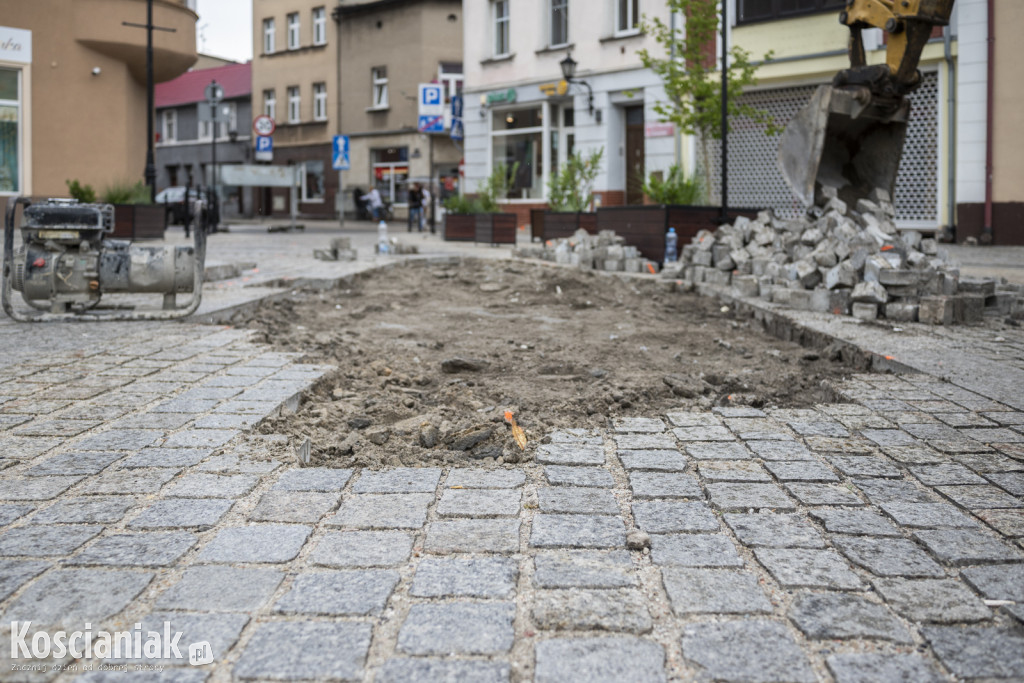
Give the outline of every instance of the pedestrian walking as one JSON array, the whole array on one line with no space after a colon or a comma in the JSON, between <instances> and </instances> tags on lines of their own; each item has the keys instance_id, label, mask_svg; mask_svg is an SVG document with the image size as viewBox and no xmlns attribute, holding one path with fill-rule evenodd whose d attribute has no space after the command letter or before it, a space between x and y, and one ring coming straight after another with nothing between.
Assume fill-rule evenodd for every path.
<instances>
[{"instance_id":1,"label":"pedestrian walking","mask_svg":"<svg viewBox=\"0 0 1024 683\"><path fill-rule=\"evenodd\" d=\"M382 212L384 205L380 194L376 187L372 187L368 193L359 198L366 203L367 208L370 212L375 222L381 220Z\"/></svg>"},{"instance_id":2,"label":"pedestrian walking","mask_svg":"<svg viewBox=\"0 0 1024 683\"><path fill-rule=\"evenodd\" d=\"M431 193L427 187L423 187L421 190L421 201L420 224L419 231L423 232L426 224L428 213L431 209Z\"/></svg>"},{"instance_id":3,"label":"pedestrian walking","mask_svg":"<svg viewBox=\"0 0 1024 683\"><path fill-rule=\"evenodd\" d=\"M418 231L422 232L423 228L422 223L422 196L423 192L418 183L413 183L410 188L408 195L409 217L408 228L408 232L412 232L414 225Z\"/></svg>"}]
</instances>

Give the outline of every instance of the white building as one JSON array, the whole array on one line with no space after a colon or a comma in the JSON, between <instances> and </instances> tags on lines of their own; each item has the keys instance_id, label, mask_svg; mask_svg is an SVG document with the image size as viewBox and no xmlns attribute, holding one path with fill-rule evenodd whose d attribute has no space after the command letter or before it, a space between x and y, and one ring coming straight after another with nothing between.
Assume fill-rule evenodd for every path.
<instances>
[{"instance_id":1,"label":"white building","mask_svg":"<svg viewBox=\"0 0 1024 683\"><path fill-rule=\"evenodd\" d=\"M669 13L664 0L476 0L464 3L465 141L465 193L472 195L497 163L520 163L507 208L515 211L525 224L529 209L545 205L548 180L571 152L604 149L604 162L594 190L602 206L642 202L641 182L645 174L669 168L675 161L675 136L672 126L659 123L653 105L664 94L659 79L642 65L636 51L644 47L654 55L662 51L650 35L640 32L639 18L656 16L668 23ZM586 85L563 83L560 63L569 53L578 64L575 78L588 84L593 94L591 105Z\"/></svg>"}]
</instances>

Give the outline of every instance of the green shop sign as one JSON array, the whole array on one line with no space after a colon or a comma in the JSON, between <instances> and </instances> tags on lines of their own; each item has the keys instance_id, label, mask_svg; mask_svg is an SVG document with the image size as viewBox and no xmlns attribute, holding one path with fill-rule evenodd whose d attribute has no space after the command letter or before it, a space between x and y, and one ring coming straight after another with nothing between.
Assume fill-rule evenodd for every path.
<instances>
[{"instance_id":1,"label":"green shop sign","mask_svg":"<svg viewBox=\"0 0 1024 683\"><path fill-rule=\"evenodd\" d=\"M494 92L487 94L486 99L488 105L499 103L512 103L516 102L517 96L517 92L515 88L510 88L506 90Z\"/></svg>"}]
</instances>

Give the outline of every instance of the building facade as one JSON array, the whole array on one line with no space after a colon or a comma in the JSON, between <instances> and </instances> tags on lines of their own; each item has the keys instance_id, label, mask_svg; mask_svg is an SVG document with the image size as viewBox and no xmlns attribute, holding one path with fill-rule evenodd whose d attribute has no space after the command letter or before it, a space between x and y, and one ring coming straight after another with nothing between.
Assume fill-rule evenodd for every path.
<instances>
[{"instance_id":1,"label":"building facade","mask_svg":"<svg viewBox=\"0 0 1024 683\"><path fill-rule=\"evenodd\" d=\"M659 122L653 106L665 96L659 80L642 65L636 51L645 48L653 54L663 53L655 41L641 30L640 20L644 15L670 21L667 5L661 0L490 0L465 4L465 92L465 191L472 194L499 163L518 164L506 210L515 210L524 224L530 208L546 205L549 180L571 153L603 150L603 166L594 186L598 203L606 206L643 202L641 183L649 173L667 170L677 159L674 129ZM578 64L575 79L588 85L564 83L560 63L569 53Z\"/></svg>"},{"instance_id":2,"label":"building facade","mask_svg":"<svg viewBox=\"0 0 1024 683\"><path fill-rule=\"evenodd\" d=\"M954 235L959 240L984 233L986 187L991 200L995 242L1024 244L1024 144L1015 133L1022 120L1021 66L1011 36L1024 26L1024 5L1012 0L957 0L949 27L936 27L920 59L921 85L911 96L912 110L894 197L899 225ZM784 124L807 102L817 86L829 83L836 72L849 66L847 47L849 30L837 21L844 0L796 0L784 3L759 0L729 0L729 42L757 56L773 51L772 59L760 66L758 86L745 93L744 101L770 113L777 123ZM782 213L794 215L804 211L785 184L775 164L778 139L750 120L734 120L729 141L729 201L734 206L772 206ZM708 176L713 198L718 199L720 181L719 145L712 140L709 169L703 169L695 140L688 142L690 168ZM876 29L864 32L867 63L884 63L887 43L883 31ZM987 15L991 7L995 18L992 35ZM993 47L991 70L988 54L990 39ZM992 87L991 107L986 97Z\"/></svg>"},{"instance_id":3,"label":"building facade","mask_svg":"<svg viewBox=\"0 0 1024 683\"><path fill-rule=\"evenodd\" d=\"M354 194L374 187L396 208L396 216L405 216L409 187L413 182L430 183L434 200L456 190L461 152L446 133L422 134L418 128L418 86L422 83L442 83L446 102L463 88L463 3L459 0L342 0L334 12L340 42L341 94L341 131L350 137L350 170L343 172L346 213L355 211Z\"/></svg>"},{"instance_id":4,"label":"building facade","mask_svg":"<svg viewBox=\"0 0 1024 683\"><path fill-rule=\"evenodd\" d=\"M173 186L210 186L213 182L212 163L215 150L218 169L228 164L252 163L252 148L251 63L229 63L221 66L192 70L175 79L158 85L155 91L157 189ZM252 189L225 186L218 181L217 188L222 217L252 216L254 211ZM224 99L218 106L223 122L211 122L210 107L205 98L205 89L214 81L224 89Z\"/></svg>"},{"instance_id":5,"label":"building facade","mask_svg":"<svg viewBox=\"0 0 1024 683\"><path fill-rule=\"evenodd\" d=\"M304 169L297 210L302 215L327 218L336 215L337 173L331 170L332 137L338 133L339 96L337 35L329 15L334 3L327 0L253 0L253 29L252 96L253 116L266 114L276 122L276 128L273 134L273 163L280 165L302 165ZM255 196L256 212L263 215L285 215L290 212L288 191L284 188L260 190Z\"/></svg>"},{"instance_id":6,"label":"building facade","mask_svg":"<svg viewBox=\"0 0 1024 683\"><path fill-rule=\"evenodd\" d=\"M0 208L14 195L67 196L66 181L76 179L101 191L109 185L143 179L147 148L146 101L146 30L121 23L146 24L145 0L36 0L29 2L2 0L0 8ZM190 0L161 0L154 2L153 23L175 31L153 31L155 81L167 81L185 72L196 60L194 3Z\"/></svg>"}]
</instances>

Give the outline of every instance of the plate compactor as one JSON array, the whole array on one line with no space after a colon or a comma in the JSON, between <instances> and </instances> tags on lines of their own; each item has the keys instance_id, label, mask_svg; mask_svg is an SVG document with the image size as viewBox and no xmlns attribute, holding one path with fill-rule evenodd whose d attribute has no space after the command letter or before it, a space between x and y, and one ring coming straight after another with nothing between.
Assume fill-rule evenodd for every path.
<instances>
[{"instance_id":1,"label":"plate compactor","mask_svg":"<svg viewBox=\"0 0 1024 683\"><path fill-rule=\"evenodd\" d=\"M81 204L74 200L54 199L35 203L24 197L9 202L5 218L2 299L3 310L12 318L21 322L102 320L167 320L185 317L195 312L201 301L206 235L201 229L194 230L194 246L138 246L129 241L109 238L114 228L114 207L108 204ZM102 295L150 293L163 295L163 308L137 309L133 306L101 304ZM12 290L18 291L33 311L17 310L12 303ZM15 218L20 207L21 211L21 245L14 249ZM179 293L192 293L188 302L179 306L176 298Z\"/></svg>"},{"instance_id":2,"label":"plate compactor","mask_svg":"<svg viewBox=\"0 0 1024 683\"><path fill-rule=\"evenodd\" d=\"M892 197L906 135L911 102L905 97L920 85L921 77L918 66L922 52L936 27L948 24L955 0L848 0L846 9L839 13L839 21L850 29L849 55L851 67L837 73L831 85L819 87L809 103L790 121L782 135L778 157L779 166L789 186L806 206L819 205L821 188L826 186L837 189L840 198L852 207L876 189L885 189ZM886 63L867 65L862 31L871 28L881 28L886 34Z\"/></svg>"}]
</instances>

